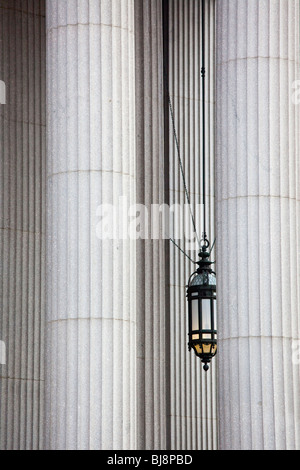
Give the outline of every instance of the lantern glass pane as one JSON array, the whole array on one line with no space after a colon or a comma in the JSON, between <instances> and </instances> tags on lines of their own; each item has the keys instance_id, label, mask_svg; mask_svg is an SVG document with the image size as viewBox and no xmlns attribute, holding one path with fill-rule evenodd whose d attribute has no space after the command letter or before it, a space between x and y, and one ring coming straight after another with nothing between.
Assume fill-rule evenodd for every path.
<instances>
[{"instance_id":1,"label":"lantern glass pane","mask_svg":"<svg viewBox=\"0 0 300 470\"><path fill-rule=\"evenodd\" d=\"M191 283L191 286L197 286L210 285L215 286L216 284L216 277L214 274L202 273L195 276Z\"/></svg>"},{"instance_id":2,"label":"lantern glass pane","mask_svg":"<svg viewBox=\"0 0 300 470\"><path fill-rule=\"evenodd\" d=\"M211 351L211 344L204 344L202 345L203 351L204 354L209 354Z\"/></svg>"},{"instance_id":3,"label":"lantern glass pane","mask_svg":"<svg viewBox=\"0 0 300 470\"><path fill-rule=\"evenodd\" d=\"M202 330L211 330L211 300L209 299L202 299Z\"/></svg>"},{"instance_id":4,"label":"lantern glass pane","mask_svg":"<svg viewBox=\"0 0 300 470\"><path fill-rule=\"evenodd\" d=\"M212 301L214 302L214 329L217 330L217 302L216 300Z\"/></svg>"},{"instance_id":5,"label":"lantern glass pane","mask_svg":"<svg viewBox=\"0 0 300 470\"><path fill-rule=\"evenodd\" d=\"M199 330L199 315L198 304L198 300L193 300L191 301L192 307L192 331L196 331Z\"/></svg>"},{"instance_id":6,"label":"lantern glass pane","mask_svg":"<svg viewBox=\"0 0 300 470\"><path fill-rule=\"evenodd\" d=\"M202 334L202 338L205 339L209 339L210 341L211 337L211 334Z\"/></svg>"}]
</instances>

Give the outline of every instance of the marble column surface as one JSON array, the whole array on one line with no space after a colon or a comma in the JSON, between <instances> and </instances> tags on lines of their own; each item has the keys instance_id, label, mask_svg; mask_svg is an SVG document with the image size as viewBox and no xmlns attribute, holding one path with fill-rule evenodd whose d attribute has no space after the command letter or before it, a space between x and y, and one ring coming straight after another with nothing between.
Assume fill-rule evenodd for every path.
<instances>
[{"instance_id":1,"label":"marble column surface","mask_svg":"<svg viewBox=\"0 0 300 470\"><path fill-rule=\"evenodd\" d=\"M47 380L46 408L47 412L46 446L50 449L128 449L136 447L136 356L135 243L128 239L123 240L118 236L119 220L112 218L108 223L112 231L112 238L104 239L99 208L106 204L118 207L120 197L127 198L128 206L135 202L136 167L135 162L135 117L134 4L133 0L111 1L66 0L52 1L47 0L47 139L48 145L47 162Z\"/></svg>"},{"instance_id":2,"label":"marble column surface","mask_svg":"<svg viewBox=\"0 0 300 470\"><path fill-rule=\"evenodd\" d=\"M44 440L44 340L45 314L45 194L46 126L45 101L45 13L43 0L0 0L0 81L5 84L5 100L0 96L0 266L0 340L5 352L5 360L0 359L0 450L39 450L43 448Z\"/></svg>"},{"instance_id":3,"label":"marble column surface","mask_svg":"<svg viewBox=\"0 0 300 470\"><path fill-rule=\"evenodd\" d=\"M121 198L126 198L128 206L143 204L148 208L155 203L162 203L164 195L163 144L162 7L161 0L151 1L115 0L97 1L47 1L47 98L48 102L47 207L47 394L46 398L47 420L47 449L158 449L166 447L165 311L164 278L164 241L140 240L119 237L120 219L111 220L114 239L103 240L99 229L98 208L105 203L118 207Z\"/></svg>"},{"instance_id":4,"label":"marble column surface","mask_svg":"<svg viewBox=\"0 0 300 470\"><path fill-rule=\"evenodd\" d=\"M216 155L217 254L219 331L218 391L219 399L219 449L277 449L300 449L300 379L299 361L295 360L295 347L299 346L299 234L299 107L294 104L292 97L294 81L299 79L299 2L295 0L252 0L244 1L216 1L217 66Z\"/></svg>"}]
</instances>

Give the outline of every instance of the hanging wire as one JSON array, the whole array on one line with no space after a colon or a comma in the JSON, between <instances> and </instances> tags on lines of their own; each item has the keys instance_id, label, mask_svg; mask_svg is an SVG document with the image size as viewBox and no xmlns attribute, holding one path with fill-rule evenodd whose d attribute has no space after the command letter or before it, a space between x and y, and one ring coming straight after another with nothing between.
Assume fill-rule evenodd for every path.
<instances>
[{"instance_id":1,"label":"hanging wire","mask_svg":"<svg viewBox=\"0 0 300 470\"><path fill-rule=\"evenodd\" d=\"M178 248L180 252L184 254L192 263L197 264L196 261L195 261L183 251L177 243L176 245L176 243L171 237L170 240L175 246L176 247Z\"/></svg>"},{"instance_id":2,"label":"hanging wire","mask_svg":"<svg viewBox=\"0 0 300 470\"><path fill-rule=\"evenodd\" d=\"M192 209L189 193L187 187L181 155L179 143L176 128L173 108L171 99L168 86L168 79L166 71L164 66L164 78L165 86L171 118L173 134L177 152L180 170L183 182L185 193L189 208L193 226L194 230L198 243L199 247L201 246L201 242L197 233L196 225L194 215Z\"/></svg>"},{"instance_id":3,"label":"hanging wire","mask_svg":"<svg viewBox=\"0 0 300 470\"><path fill-rule=\"evenodd\" d=\"M174 138L177 151L178 159L187 201L189 206L193 226L199 246L203 248L207 242L209 247L206 230L206 134L205 136L206 130L205 113L206 109L205 100L205 85L206 69L205 54L206 50L205 39L205 0L202 0L202 64L201 68L202 86L202 111L203 115L202 122L203 133L202 138L202 191L203 213L203 233L201 241L198 236L196 226L195 220L191 206L190 198L186 182L177 133L176 128L173 108L168 86L168 77L164 66L164 79L171 119ZM171 242L191 261L195 263L175 242L174 240L170 239ZM210 253L211 253L214 247L216 240L215 240L211 248ZM201 245L203 241L204 245Z\"/></svg>"},{"instance_id":4,"label":"hanging wire","mask_svg":"<svg viewBox=\"0 0 300 470\"><path fill-rule=\"evenodd\" d=\"M207 237L206 232L206 174L205 176L206 170L206 163L205 159L206 141L205 134L206 130L205 119L205 79L206 71L205 66L206 68L205 57L205 0L202 0L202 66L201 70L202 84L202 100L203 122L203 130L202 143L203 147L202 151L203 169L202 179L203 191L203 215L204 221L203 219L204 230L203 237L205 241Z\"/></svg>"},{"instance_id":5,"label":"hanging wire","mask_svg":"<svg viewBox=\"0 0 300 470\"><path fill-rule=\"evenodd\" d=\"M216 242L216 237L215 239L212 246L210 250L210 255L212 252Z\"/></svg>"}]
</instances>

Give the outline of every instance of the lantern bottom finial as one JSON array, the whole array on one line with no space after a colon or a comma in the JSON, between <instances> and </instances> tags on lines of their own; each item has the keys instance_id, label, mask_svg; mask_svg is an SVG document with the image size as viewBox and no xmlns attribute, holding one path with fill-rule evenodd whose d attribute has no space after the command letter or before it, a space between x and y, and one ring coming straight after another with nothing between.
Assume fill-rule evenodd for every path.
<instances>
[{"instance_id":1,"label":"lantern bottom finial","mask_svg":"<svg viewBox=\"0 0 300 470\"><path fill-rule=\"evenodd\" d=\"M206 373L209 369L209 367L208 363L205 363L203 367L203 368Z\"/></svg>"}]
</instances>

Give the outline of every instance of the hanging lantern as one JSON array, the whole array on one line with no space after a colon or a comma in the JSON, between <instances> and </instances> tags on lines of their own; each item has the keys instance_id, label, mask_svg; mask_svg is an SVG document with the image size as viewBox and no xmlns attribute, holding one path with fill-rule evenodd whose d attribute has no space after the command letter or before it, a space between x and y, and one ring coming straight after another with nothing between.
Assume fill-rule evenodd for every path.
<instances>
[{"instance_id":1,"label":"hanging lantern","mask_svg":"<svg viewBox=\"0 0 300 470\"><path fill-rule=\"evenodd\" d=\"M208 371L211 360L217 353L217 315L216 292L216 275L211 268L214 263L210 261L210 257L212 250L208 251L210 244L207 238L206 231L207 216L206 207L206 152L207 148L206 143L206 102L207 104L205 89L206 72L205 61L205 10L206 0L202 0L202 64L201 68L202 88L202 173L203 237L201 248L201 252L199 253L200 261L196 262L192 259L177 245L173 239L169 239L190 261L199 266L197 270L190 278L187 288L189 341L188 345L190 351L193 349L195 353L201 360L204 365L204 370ZM178 155L179 166L183 181L187 201L190 207L191 204L184 172L184 165L181 159L178 139L175 124L174 114L170 96L167 88L167 94L175 143ZM191 210L192 223L195 233L197 234L195 219Z\"/></svg>"},{"instance_id":2,"label":"hanging lantern","mask_svg":"<svg viewBox=\"0 0 300 470\"><path fill-rule=\"evenodd\" d=\"M217 354L217 315L216 292L216 276L210 267L213 263L209 260L210 254L207 250L209 244L207 240L199 255L201 259L198 263L199 268L190 278L187 288L188 310L189 332L189 351L193 349L196 355L200 358L204 365L204 370L207 371L212 358Z\"/></svg>"}]
</instances>

